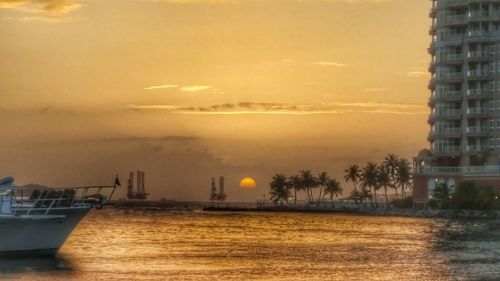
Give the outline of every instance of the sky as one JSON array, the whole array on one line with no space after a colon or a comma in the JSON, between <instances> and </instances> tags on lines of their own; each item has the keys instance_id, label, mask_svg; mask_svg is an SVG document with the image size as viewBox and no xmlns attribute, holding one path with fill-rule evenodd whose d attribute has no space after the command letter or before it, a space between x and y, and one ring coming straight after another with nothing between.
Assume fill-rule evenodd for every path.
<instances>
[{"instance_id":1,"label":"sky","mask_svg":"<svg viewBox=\"0 0 500 281\"><path fill-rule=\"evenodd\" d=\"M124 184L130 170L146 171L146 186L153 199L208 201L211 176L225 176L228 199L232 201L252 201L267 193L270 179L276 173L294 174L301 170L325 171L342 182L347 196L352 187L341 179L349 164L363 165L368 161L380 161L390 152L409 159L427 146L428 85L430 1L412 0L61 0L0 0L0 157L0 176L14 176L18 184L36 183L57 186L112 183L117 172ZM255 177L258 186L252 190L238 188L242 177ZM123 188L117 197L124 197Z\"/></svg>"}]
</instances>

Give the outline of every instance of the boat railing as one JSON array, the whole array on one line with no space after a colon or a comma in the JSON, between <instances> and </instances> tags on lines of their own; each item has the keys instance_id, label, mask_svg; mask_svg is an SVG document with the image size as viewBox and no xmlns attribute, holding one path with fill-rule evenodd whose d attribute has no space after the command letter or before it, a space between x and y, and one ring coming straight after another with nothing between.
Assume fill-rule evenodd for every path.
<instances>
[{"instance_id":1,"label":"boat railing","mask_svg":"<svg viewBox=\"0 0 500 281\"><path fill-rule=\"evenodd\" d=\"M19 215L47 215L52 211L60 209L66 209L86 207L93 207L100 208L110 200L118 186L96 186L74 187L50 188L34 188L12 187L3 190L0 194L0 214Z\"/></svg>"}]
</instances>

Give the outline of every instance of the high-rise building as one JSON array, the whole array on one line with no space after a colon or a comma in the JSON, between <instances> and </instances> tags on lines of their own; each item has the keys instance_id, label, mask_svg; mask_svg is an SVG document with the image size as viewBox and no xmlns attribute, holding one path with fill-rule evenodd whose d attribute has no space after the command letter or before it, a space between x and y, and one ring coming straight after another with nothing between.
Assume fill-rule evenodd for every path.
<instances>
[{"instance_id":1,"label":"high-rise building","mask_svg":"<svg viewBox=\"0 0 500 281\"><path fill-rule=\"evenodd\" d=\"M432 40L429 52L432 58L429 69L432 75L429 85L431 93L428 104L431 110L428 121L430 128L428 139L431 148L422 150L415 159L415 181L414 196L415 202L425 203L432 194L432 190L437 183L445 182L451 187L463 181L475 181L479 185L500 186L500 0L432 0L430 15L432 22L430 33Z\"/></svg>"}]
</instances>

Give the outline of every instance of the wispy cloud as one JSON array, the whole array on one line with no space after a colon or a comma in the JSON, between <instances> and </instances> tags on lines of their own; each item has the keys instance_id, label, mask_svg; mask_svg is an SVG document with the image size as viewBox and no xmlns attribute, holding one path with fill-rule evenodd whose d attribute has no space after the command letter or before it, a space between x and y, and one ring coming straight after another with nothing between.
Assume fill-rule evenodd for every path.
<instances>
[{"instance_id":1,"label":"wispy cloud","mask_svg":"<svg viewBox=\"0 0 500 281\"><path fill-rule=\"evenodd\" d=\"M183 92L196 92L203 91L211 89L213 94L223 94L224 92L211 86L205 85L182 85L170 84L166 84L164 85L158 85L150 86L143 89L148 90L155 90L174 89L178 89Z\"/></svg>"},{"instance_id":2,"label":"wispy cloud","mask_svg":"<svg viewBox=\"0 0 500 281\"><path fill-rule=\"evenodd\" d=\"M24 16L17 18L22 20L29 21L45 19L54 21L66 14L72 11L81 7L81 4L75 1L71 0L0 0L0 8L10 9L14 9L24 14L40 14L40 16Z\"/></svg>"},{"instance_id":3,"label":"wispy cloud","mask_svg":"<svg viewBox=\"0 0 500 281\"><path fill-rule=\"evenodd\" d=\"M238 3L241 1L237 0L151 0L154 2L161 2L175 4L225 4Z\"/></svg>"},{"instance_id":4,"label":"wispy cloud","mask_svg":"<svg viewBox=\"0 0 500 281\"><path fill-rule=\"evenodd\" d=\"M311 63L313 64L322 66L326 66L341 67L347 67L348 65L342 63L327 61L319 61Z\"/></svg>"},{"instance_id":5,"label":"wispy cloud","mask_svg":"<svg viewBox=\"0 0 500 281\"><path fill-rule=\"evenodd\" d=\"M429 72L423 71L411 71L407 73L406 74L407 77L415 78L426 77L430 75Z\"/></svg>"},{"instance_id":6,"label":"wispy cloud","mask_svg":"<svg viewBox=\"0 0 500 281\"><path fill-rule=\"evenodd\" d=\"M152 86L144 88L146 90L153 90L166 89L179 88L179 86L178 85L174 85L166 84L167 85L162 85Z\"/></svg>"},{"instance_id":7,"label":"wispy cloud","mask_svg":"<svg viewBox=\"0 0 500 281\"><path fill-rule=\"evenodd\" d=\"M184 86L179 89L184 92L195 92L207 90L212 88L211 86L195 85L190 85L188 86Z\"/></svg>"},{"instance_id":8,"label":"wispy cloud","mask_svg":"<svg viewBox=\"0 0 500 281\"><path fill-rule=\"evenodd\" d=\"M183 5L192 4L236 4L244 2L251 2L260 3L268 1L266 0L149 0L155 2L160 2L174 4L185 4ZM365 3L378 4L386 3L392 0L288 0L289 2L302 3L331 3L354 4L361 4Z\"/></svg>"},{"instance_id":9,"label":"wispy cloud","mask_svg":"<svg viewBox=\"0 0 500 281\"><path fill-rule=\"evenodd\" d=\"M377 4L381 4L386 3L391 1L393 0L295 0L296 2L303 3L336 3L355 4L361 4L366 3Z\"/></svg>"},{"instance_id":10,"label":"wispy cloud","mask_svg":"<svg viewBox=\"0 0 500 281\"><path fill-rule=\"evenodd\" d=\"M409 115L428 114L424 105L405 104L379 103L374 102L358 103L332 103L321 106L294 104L252 102L216 104L205 107L190 107L170 105L129 105L128 108L134 110L159 110L175 114L202 115L256 115L260 114L265 115L307 115L330 114L355 113L368 113Z\"/></svg>"},{"instance_id":11,"label":"wispy cloud","mask_svg":"<svg viewBox=\"0 0 500 281\"><path fill-rule=\"evenodd\" d=\"M414 104L392 103L388 103L368 102L332 102L334 103L329 103L329 105L342 107L365 108L391 109L422 109L422 110L426 109L426 105Z\"/></svg>"}]
</instances>

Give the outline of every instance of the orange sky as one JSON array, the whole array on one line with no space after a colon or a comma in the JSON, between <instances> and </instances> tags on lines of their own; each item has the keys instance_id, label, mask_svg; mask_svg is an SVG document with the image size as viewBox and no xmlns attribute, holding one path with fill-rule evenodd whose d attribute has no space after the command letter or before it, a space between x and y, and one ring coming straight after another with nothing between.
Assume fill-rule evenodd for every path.
<instances>
[{"instance_id":1,"label":"orange sky","mask_svg":"<svg viewBox=\"0 0 500 281\"><path fill-rule=\"evenodd\" d=\"M2 174L15 176L19 183L35 182L53 185L94 183L107 180L116 172L124 175L131 169L145 169L152 196L190 200L207 200L211 175L227 175L230 200L251 201L266 192L269 179L274 172L292 173L300 169L324 170L340 178L347 164L381 159L387 153L392 152L409 158L427 145L428 53L429 1L405 0L130 0L123 1L23 0L0 0L0 117L2 121L0 154L6 159L0 163ZM257 190L239 190L238 183L243 176L256 177Z\"/></svg>"}]
</instances>

